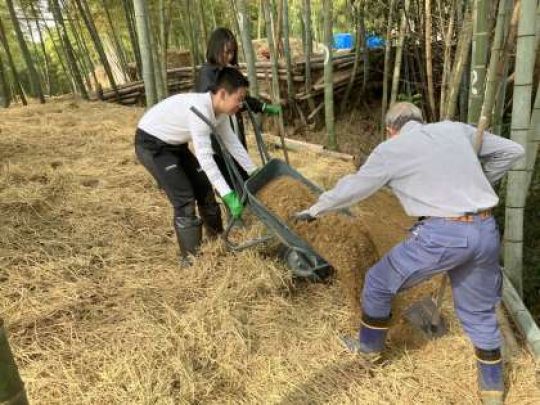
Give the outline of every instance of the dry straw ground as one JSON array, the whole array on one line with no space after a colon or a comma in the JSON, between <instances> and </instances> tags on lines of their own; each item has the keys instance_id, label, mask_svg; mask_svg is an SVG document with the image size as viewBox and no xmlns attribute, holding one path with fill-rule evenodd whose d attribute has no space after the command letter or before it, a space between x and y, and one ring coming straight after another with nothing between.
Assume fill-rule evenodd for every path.
<instances>
[{"instance_id":1,"label":"dry straw ground","mask_svg":"<svg viewBox=\"0 0 540 405\"><path fill-rule=\"evenodd\" d=\"M67 100L0 111L0 307L32 404L49 404L316 403L354 403L379 404L436 403L460 404L477 403L473 351L452 313L450 298L443 307L450 322L450 334L436 342L425 342L398 318L387 342L390 363L366 376L355 359L340 348L336 334L351 331L350 312L339 282L319 284L293 282L285 268L262 249L236 254L225 253L218 243L204 245L204 256L190 270L178 268L167 202L135 160L132 147L132 133L142 109ZM354 209L362 218L381 254L400 239L408 222L389 193L382 192ZM531 358L523 349L507 364L508 404L534 404L540 400L535 384ZM351 168L346 164L307 154L291 154L296 168L326 188ZM398 300L401 306L432 289L434 284L428 284Z\"/></svg>"}]
</instances>

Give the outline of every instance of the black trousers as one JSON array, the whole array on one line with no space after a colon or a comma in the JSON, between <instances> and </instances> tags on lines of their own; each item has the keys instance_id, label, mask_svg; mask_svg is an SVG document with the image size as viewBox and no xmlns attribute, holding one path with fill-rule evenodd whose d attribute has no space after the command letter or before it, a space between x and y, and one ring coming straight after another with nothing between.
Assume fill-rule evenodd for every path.
<instances>
[{"instance_id":1,"label":"black trousers","mask_svg":"<svg viewBox=\"0 0 540 405\"><path fill-rule=\"evenodd\" d=\"M200 211L212 206L217 205L211 184L196 158L188 148L187 144L177 145L170 145L147 133L137 128L135 136L135 151L139 160L150 173L165 192L173 208L176 217L195 216L195 201Z\"/></svg>"}]
</instances>

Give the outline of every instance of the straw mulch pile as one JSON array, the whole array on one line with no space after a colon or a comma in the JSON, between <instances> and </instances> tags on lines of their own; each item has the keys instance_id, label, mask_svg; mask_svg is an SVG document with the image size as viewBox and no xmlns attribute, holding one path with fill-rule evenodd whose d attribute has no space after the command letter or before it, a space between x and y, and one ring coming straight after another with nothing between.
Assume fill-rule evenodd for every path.
<instances>
[{"instance_id":1,"label":"straw mulch pile","mask_svg":"<svg viewBox=\"0 0 540 405\"><path fill-rule=\"evenodd\" d=\"M257 195L269 210L285 221L290 228L305 241L334 268L350 307L352 320L356 326L360 319L360 294L365 273L378 259L375 245L366 229L364 224L355 217L350 217L341 213L336 213L325 215L312 222L297 222L291 219L292 215L310 207L316 200L316 195L304 184L299 181L287 176L282 176L265 185Z\"/></svg>"},{"instance_id":2,"label":"straw mulch pile","mask_svg":"<svg viewBox=\"0 0 540 405\"><path fill-rule=\"evenodd\" d=\"M142 109L66 100L0 111L0 312L5 321L16 358L32 404L54 404L313 403L477 403L473 350L457 323L448 298L444 309L450 324L450 334L435 342L425 342L398 318L388 340L389 364L366 376L354 357L343 351L336 338L338 333L354 333L349 323L350 311L339 283L295 283L286 269L262 248L235 254L226 253L218 242L205 244L202 256L191 269L179 269L168 203L133 156L132 135ZM408 222L390 194L383 191L353 210L366 224L380 255L399 240ZM523 349L509 363L507 383L510 387L508 404L538 403L531 358ZM291 154L295 168L327 188L351 168L346 164L310 155ZM428 283L414 293L423 295L434 288Z\"/></svg>"}]
</instances>

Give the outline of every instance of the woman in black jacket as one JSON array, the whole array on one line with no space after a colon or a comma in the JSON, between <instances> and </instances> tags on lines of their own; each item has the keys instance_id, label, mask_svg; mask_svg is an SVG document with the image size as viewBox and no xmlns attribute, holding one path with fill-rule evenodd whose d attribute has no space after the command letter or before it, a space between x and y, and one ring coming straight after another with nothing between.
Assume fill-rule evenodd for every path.
<instances>
[{"instance_id":1,"label":"woman in black jacket","mask_svg":"<svg viewBox=\"0 0 540 405\"><path fill-rule=\"evenodd\" d=\"M205 92L210 91L215 84L218 73L224 67L229 66L238 67L238 45L236 39L231 31L227 28L219 27L214 30L211 35L207 46L206 61L201 68L196 83L194 92ZM245 101L253 112L258 113L264 113L270 115L278 115L281 110L281 106L264 103L253 97L247 96ZM246 141L244 127L241 112L231 118L231 124L239 137L242 144L246 147ZM213 140L214 158L230 187L232 187L231 181L227 173L222 155L219 146ZM237 165L240 172L245 179L248 177L241 167Z\"/></svg>"}]
</instances>

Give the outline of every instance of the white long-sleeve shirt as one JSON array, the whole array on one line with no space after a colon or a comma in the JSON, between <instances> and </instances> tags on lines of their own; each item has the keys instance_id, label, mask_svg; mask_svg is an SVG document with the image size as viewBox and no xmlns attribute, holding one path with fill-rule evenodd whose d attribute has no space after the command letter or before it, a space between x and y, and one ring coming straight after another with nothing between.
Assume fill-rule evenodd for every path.
<instances>
[{"instance_id":1,"label":"white long-sleeve shirt","mask_svg":"<svg viewBox=\"0 0 540 405\"><path fill-rule=\"evenodd\" d=\"M492 187L493 183L500 179L511 167L515 161L524 156L524 150L520 145L510 140L485 132L478 157L474 149L475 128L462 123L447 121L425 125L412 120L404 125L398 135L378 145L358 172L344 177L330 190L322 194L314 205L307 211L313 216L347 207L368 197L382 187L388 185L397 196L408 215L417 216L453 217L488 209L497 205L498 198Z\"/></svg>"},{"instance_id":2,"label":"white long-sleeve shirt","mask_svg":"<svg viewBox=\"0 0 540 405\"><path fill-rule=\"evenodd\" d=\"M216 128L217 132L216 136L220 136L227 149L238 163L248 174L254 171L256 167L231 127L228 115L223 114L216 117L212 106L211 93L185 93L172 96L163 100L149 109L139 121L138 128L168 144L177 145L192 142L196 158L211 183L221 196L228 194L231 190L215 162L213 157L214 153L211 144L211 128L189 109L193 106L198 109Z\"/></svg>"}]
</instances>

